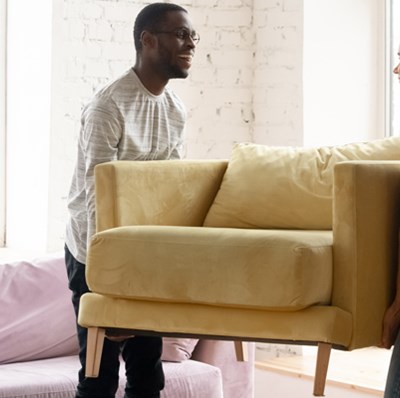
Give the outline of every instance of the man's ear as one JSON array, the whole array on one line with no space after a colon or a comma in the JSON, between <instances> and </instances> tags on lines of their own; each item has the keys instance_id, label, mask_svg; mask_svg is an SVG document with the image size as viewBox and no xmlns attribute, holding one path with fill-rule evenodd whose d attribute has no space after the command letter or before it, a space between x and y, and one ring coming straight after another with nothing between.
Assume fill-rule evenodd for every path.
<instances>
[{"instance_id":1,"label":"man's ear","mask_svg":"<svg viewBox=\"0 0 400 398\"><path fill-rule=\"evenodd\" d=\"M156 45L156 36L152 34L148 31L144 31L141 33L141 37L140 37L143 49L144 48L151 49L155 47Z\"/></svg>"}]
</instances>

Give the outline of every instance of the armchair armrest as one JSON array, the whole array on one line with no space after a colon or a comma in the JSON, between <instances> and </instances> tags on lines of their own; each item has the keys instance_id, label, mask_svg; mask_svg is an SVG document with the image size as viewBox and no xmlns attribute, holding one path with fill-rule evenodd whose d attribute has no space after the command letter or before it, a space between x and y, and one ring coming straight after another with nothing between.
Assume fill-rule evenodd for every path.
<instances>
[{"instance_id":1,"label":"armchair armrest","mask_svg":"<svg viewBox=\"0 0 400 398\"><path fill-rule=\"evenodd\" d=\"M228 162L224 160L167 160L165 161L116 161L104 163L96 166L95 170L96 186L96 232L121 226L138 225L160 225L201 226L218 190Z\"/></svg>"},{"instance_id":2,"label":"armchair armrest","mask_svg":"<svg viewBox=\"0 0 400 398\"><path fill-rule=\"evenodd\" d=\"M340 163L335 167L334 175L333 222L333 285L332 304L351 313L353 317L353 334L350 348L364 347L378 344L380 340L383 315L392 298L395 285L397 268L397 249L400 208L400 161L353 161Z\"/></svg>"}]
</instances>

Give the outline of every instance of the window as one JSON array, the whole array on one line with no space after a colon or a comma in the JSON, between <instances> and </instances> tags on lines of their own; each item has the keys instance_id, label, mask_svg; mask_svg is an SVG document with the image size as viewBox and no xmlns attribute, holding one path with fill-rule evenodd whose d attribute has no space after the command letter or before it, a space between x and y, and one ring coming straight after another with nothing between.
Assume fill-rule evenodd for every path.
<instances>
[{"instance_id":1,"label":"window","mask_svg":"<svg viewBox=\"0 0 400 398\"><path fill-rule=\"evenodd\" d=\"M0 247L4 246L5 242L5 186L6 178L5 180L6 170L6 137L5 133L6 129L6 25L6 14L7 2L3 0L0 4L0 80Z\"/></svg>"},{"instance_id":2,"label":"window","mask_svg":"<svg viewBox=\"0 0 400 398\"><path fill-rule=\"evenodd\" d=\"M46 247L48 196L50 117L50 100L52 25L52 0L33 2L29 0L13 0L7 2L1 0L0 19L1 40L0 48L2 64L0 74L0 113L0 148L1 152L0 173L0 245L17 249L45 251Z\"/></svg>"},{"instance_id":3,"label":"window","mask_svg":"<svg viewBox=\"0 0 400 398\"><path fill-rule=\"evenodd\" d=\"M304 146L333 145L383 138L386 134L385 109L385 25L385 2L381 0L304 0L303 100Z\"/></svg>"},{"instance_id":4,"label":"window","mask_svg":"<svg viewBox=\"0 0 400 398\"><path fill-rule=\"evenodd\" d=\"M389 123L388 129L390 135L400 136L400 86L398 78L392 73L392 68L399 63L399 58L398 53L400 45L400 2L397 0L390 0L388 3L388 11L387 44L387 62L388 66L387 71L387 108L386 110Z\"/></svg>"}]
</instances>

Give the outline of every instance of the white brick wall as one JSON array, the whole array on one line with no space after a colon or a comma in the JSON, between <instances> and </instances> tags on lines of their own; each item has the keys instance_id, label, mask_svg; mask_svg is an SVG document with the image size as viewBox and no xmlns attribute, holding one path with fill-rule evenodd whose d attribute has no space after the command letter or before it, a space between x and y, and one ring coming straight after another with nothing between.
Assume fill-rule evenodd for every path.
<instances>
[{"instance_id":1,"label":"white brick wall","mask_svg":"<svg viewBox=\"0 0 400 398\"><path fill-rule=\"evenodd\" d=\"M302 37L302 0L184 0L177 3L187 8L201 37L189 79L172 81L171 85L185 102L188 110L187 132L188 136L187 156L193 158L228 158L234 142L249 141L271 144L302 144L302 89L301 85ZM132 29L135 17L139 10L152 1L134 0L54 0L54 81L52 118L49 235L49 249L62 248L66 215L66 198L75 160L76 145L81 107L100 86L122 73L135 62Z\"/></svg>"},{"instance_id":2,"label":"white brick wall","mask_svg":"<svg viewBox=\"0 0 400 398\"><path fill-rule=\"evenodd\" d=\"M253 110L254 114L253 127L253 141L273 145L301 145L303 133L302 110L302 48L303 30L302 21L303 15L302 0L254 0L254 29L256 34L255 67L254 65L255 74L253 82Z\"/></svg>"}]
</instances>

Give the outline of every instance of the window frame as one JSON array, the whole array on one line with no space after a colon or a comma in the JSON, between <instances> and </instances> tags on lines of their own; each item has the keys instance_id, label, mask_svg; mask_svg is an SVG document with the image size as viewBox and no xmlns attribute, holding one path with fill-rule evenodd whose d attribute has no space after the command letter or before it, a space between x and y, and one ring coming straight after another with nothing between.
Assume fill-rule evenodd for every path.
<instances>
[{"instance_id":1,"label":"window frame","mask_svg":"<svg viewBox=\"0 0 400 398\"><path fill-rule=\"evenodd\" d=\"M7 16L7 0L2 0L0 3L0 59L2 60L0 64L0 247L4 247L6 243L6 171L7 153L6 149L7 145L6 135L7 115L7 104L6 100L7 94Z\"/></svg>"},{"instance_id":2,"label":"window frame","mask_svg":"<svg viewBox=\"0 0 400 398\"><path fill-rule=\"evenodd\" d=\"M400 85L397 78L393 75L393 67L398 64L399 60L397 55L400 43L400 25L395 24L396 19L394 14L400 15L400 3L396 0L386 0L386 52L385 57L386 65L385 70L386 74L385 78L386 86L386 102L385 106L386 122L386 136L400 136L400 113L398 109L400 105Z\"/></svg>"}]
</instances>

